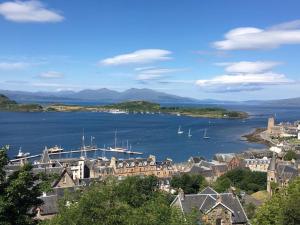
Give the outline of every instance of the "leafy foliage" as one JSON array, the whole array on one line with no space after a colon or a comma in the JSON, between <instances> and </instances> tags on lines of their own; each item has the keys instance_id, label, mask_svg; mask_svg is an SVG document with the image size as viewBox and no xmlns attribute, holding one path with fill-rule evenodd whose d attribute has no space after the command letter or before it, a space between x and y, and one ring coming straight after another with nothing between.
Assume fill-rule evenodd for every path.
<instances>
[{"instance_id":1,"label":"leafy foliage","mask_svg":"<svg viewBox=\"0 0 300 225\"><path fill-rule=\"evenodd\" d=\"M191 224L195 224L196 216L188 215L185 220L179 209L170 207L170 200L169 196L163 193L158 190L157 181L156 177L151 176L146 178L133 177L129 177L122 181L118 181L114 178L108 179L101 183L96 183L76 198L73 196L67 197L60 203L60 213L52 219L43 223L50 225L67 225L71 224L82 225L87 224L104 225L121 225L125 224L140 225L156 225L166 224L173 225L181 224L186 225Z\"/></svg>"},{"instance_id":2,"label":"leafy foliage","mask_svg":"<svg viewBox=\"0 0 300 225\"><path fill-rule=\"evenodd\" d=\"M207 186L207 184L204 177L200 175L196 174L181 174L183 175L178 175L173 177L170 184L171 184L172 187L177 189L181 188L184 192L186 194L198 193L201 190L206 186Z\"/></svg>"},{"instance_id":3,"label":"leafy foliage","mask_svg":"<svg viewBox=\"0 0 300 225\"><path fill-rule=\"evenodd\" d=\"M272 198L259 208L252 222L255 225L293 225L300 224L300 207L299 203L300 199L300 178L296 178L292 183L290 183L288 187L281 190L273 195Z\"/></svg>"},{"instance_id":4,"label":"leafy foliage","mask_svg":"<svg viewBox=\"0 0 300 225\"><path fill-rule=\"evenodd\" d=\"M297 157L297 153L296 155L295 151L290 150L288 151L287 152L284 156L284 160L289 161L293 160L291 159L296 159Z\"/></svg>"},{"instance_id":5,"label":"leafy foliage","mask_svg":"<svg viewBox=\"0 0 300 225\"><path fill-rule=\"evenodd\" d=\"M7 149L3 147L0 151L0 175L1 173L0 182L0 218L1 224L16 224L27 225L36 223L33 218L35 216L35 212L31 211L32 207L36 207L43 202L38 198L41 194L40 188L39 184L34 183L39 179L32 173L32 167L28 164L23 166L20 170L15 172L6 178L4 167L8 162L7 154L6 153Z\"/></svg>"},{"instance_id":6,"label":"leafy foliage","mask_svg":"<svg viewBox=\"0 0 300 225\"><path fill-rule=\"evenodd\" d=\"M219 192L223 192L227 190L231 186L233 186L237 188L245 191L249 193L251 193L266 189L267 181L267 174L262 172L253 172L247 169L235 169L226 173L217 179L214 185L215 190Z\"/></svg>"}]
</instances>

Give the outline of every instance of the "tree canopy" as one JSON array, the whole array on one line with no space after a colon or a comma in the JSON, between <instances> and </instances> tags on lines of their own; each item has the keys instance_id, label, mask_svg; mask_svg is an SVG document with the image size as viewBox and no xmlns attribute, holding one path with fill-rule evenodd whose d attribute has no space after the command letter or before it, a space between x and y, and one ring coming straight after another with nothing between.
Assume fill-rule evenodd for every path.
<instances>
[{"instance_id":1,"label":"tree canopy","mask_svg":"<svg viewBox=\"0 0 300 225\"><path fill-rule=\"evenodd\" d=\"M296 159L297 158L297 154L294 152L296 151L290 150L289 151L288 150L284 156L284 160L289 161L293 160L291 159Z\"/></svg>"},{"instance_id":2,"label":"tree canopy","mask_svg":"<svg viewBox=\"0 0 300 225\"><path fill-rule=\"evenodd\" d=\"M189 174L185 173L180 175L174 176L171 180L171 187L177 189L181 188L184 192L186 194L190 194L197 193L203 189L207 184L204 177L198 174Z\"/></svg>"},{"instance_id":3,"label":"tree canopy","mask_svg":"<svg viewBox=\"0 0 300 225\"><path fill-rule=\"evenodd\" d=\"M28 164L21 167L20 170L14 172L6 178L5 167L8 163L7 150L6 148L1 148L0 151L0 218L1 224L10 225L29 225L37 223L33 218L35 215L33 208L43 203L38 197L41 195L40 185L36 182L38 179L38 177L32 174L32 167Z\"/></svg>"},{"instance_id":4,"label":"tree canopy","mask_svg":"<svg viewBox=\"0 0 300 225\"><path fill-rule=\"evenodd\" d=\"M245 191L249 193L257 192L257 191L266 189L267 181L267 174L262 172L253 172L247 169L235 169L230 171L219 177L216 181L214 185L215 190L219 192L223 192L227 190L231 187L229 186L234 186L234 187Z\"/></svg>"},{"instance_id":5,"label":"tree canopy","mask_svg":"<svg viewBox=\"0 0 300 225\"><path fill-rule=\"evenodd\" d=\"M157 225L166 224L173 225L181 224L186 225L191 224L195 224L196 217L188 214L185 219L179 209L170 207L170 196L158 190L158 182L157 178L153 176L143 178L135 177L129 177L121 181L112 178L108 179L103 182L94 184L81 194L74 198L73 196L68 197L66 196L60 204L59 214L52 219L43 223L50 225L68 225L73 224L79 225L83 224L108 225Z\"/></svg>"},{"instance_id":6,"label":"tree canopy","mask_svg":"<svg viewBox=\"0 0 300 225\"><path fill-rule=\"evenodd\" d=\"M300 224L300 178L298 178L291 182L287 188L282 189L273 195L270 200L269 200L259 208L257 210L252 222L253 225L293 225Z\"/></svg>"}]
</instances>

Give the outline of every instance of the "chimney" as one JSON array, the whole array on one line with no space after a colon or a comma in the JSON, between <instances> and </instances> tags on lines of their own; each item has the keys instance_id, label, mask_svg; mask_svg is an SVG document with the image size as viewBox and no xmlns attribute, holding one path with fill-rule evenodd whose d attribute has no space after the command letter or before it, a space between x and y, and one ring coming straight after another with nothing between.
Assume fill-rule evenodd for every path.
<instances>
[{"instance_id":1,"label":"chimney","mask_svg":"<svg viewBox=\"0 0 300 225\"><path fill-rule=\"evenodd\" d=\"M111 157L110 166L114 168L115 170L116 166L116 162L118 160L114 157Z\"/></svg>"},{"instance_id":2,"label":"chimney","mask_svg":"<svg viewBox=\"0 0 300 225\"><path fill-rule=\"evenodd\" d=\"M185 195L183 189L179 188L178 193L179 197L181 201L184 201L185 197Z\"/></svg>"},{"instance_id":3,"label":"chimney","mask_svg":"<svg viewBox=\"0 0 300 225\"><path fill-rule=\"evenodd\" d=\"M219 194L217 194L216 201L217 203L221 203L222 201L221 195Z\"/></svg>"}]
</instances>

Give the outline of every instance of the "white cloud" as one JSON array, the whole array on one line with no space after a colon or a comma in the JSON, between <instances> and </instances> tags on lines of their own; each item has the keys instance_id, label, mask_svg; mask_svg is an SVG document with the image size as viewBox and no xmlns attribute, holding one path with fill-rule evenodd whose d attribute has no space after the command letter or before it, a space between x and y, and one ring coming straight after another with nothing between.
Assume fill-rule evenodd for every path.
<instances>
[{"instance_id":1,"label":"white cloud","mask_svg":"<svg viewBox=\"0 0 300 225\"><path fill-rule=\"evenodd\" d=\"M52 10L46 9L46 8L40 1L36 0L32 0L28 1L11 1L5 2L0 4L0 15L4 16L5 19L10 21L19 22L58 22L63 21L64 17L58 13Z\"/></svg>"},{"instance_id":2,"label":"white cloud","mask_svg":"<svg viewBox=\"0 0 300 225\"><path fill-rule=\"evenodd\" d=\"M225 34L225 40L214 42L213 44L216 49L223 50L243 50L247 49L251 50L256 49L270 49L279 47L280 45L289 44L300 44L300 20L296 20L285 23L279 24L269 28L264 29L260 29L255 27L244 27L236 28L231 30Z\"/></svg>"},{"instance_id":3,"label":"white cloud","mask_svg":"<svg viewBox=\"0 0 300 225\"><path fill-rule=\"evenodd\" d=\"M54 79L59 78L61 78L65 75L59 72L53 71L47 71L49 72L45 72L39 75L40 78Z\"/></svg>"},{"instance_id":4,"label":"white cloud","mask_svg":"<svg viewBox=\"0 0 300 225\"><path fill-rule=\"evenodd\" d=\"M256 74L249 74L229 75L225 75L217 76L211 79L203 80L198 80L197 79L196 84L200 86L213 86L234 85L271 85L286 84L291 82L291 80L287 79L284 74L279 74L271 72L266 72L268 73Z\"/></svg>"},{"instance_id":5,"label":"white cloud","mask_svg":"<svg viewBox=\"0 0 300 225\"><path fill-rule=\"evenodd\" d=\"M283 74L272 72L271 69L280 64L279 62L267 61L240 61L242 62L219 63L216 65L221 66L225 66L225 74L223 75L216 76L210 79L201 79L196 81L196 85L202 88L207 91L212 92L216 92L220 93L227 92L253 91L260 90L267 86L276 85L281 85L290 84L295 81L289 79Z\"/></svg>"},{"instance_id":6,"label":"white cloud","mask_svg":"<svg viewBox=\"0 0 300 225\"><path fill-rule=\"evenodd\" d=\"M29 63L21 62L0 62L0 70L18 70L23 69L29 66L30 65Z\"/></svg>"},{"instance_id":7,"label":"white cloud","mask_svg":"<svg viewBox=\"0 0 300 225\"><path fill-rule=\"evenodd\" d=\"M179 69L161 68L152 68L150 69L141 69L137 71L141 72L138 74L136 79L140 81L155 80L160 79L165 77L171 73L175 73L177 72L184 71L184 69Z\"/></svg>"},{"instance_id":8,"label":"white cloud","mask_svg":"<svg viewBox=\"0 0 300 225\"><path fill-rule=\"evenodd\" d=\"M119 55L109 58L100 61L99 64L102 65L110 65L114 66L115 65L136 64L140 64L151 63L157 61L162 61L172 59L169 55L173 52L167 51L169 50L157 49L140 49L142 50L138 50L131 53Z\"/></svg>"},{"instance_id":9,"label":"white cloud","mask_svg":"<svg viewBox=\"0 0 300 225\"><path fill-rule=\"evenodd\" d=\"M273 68L276 66L281 64L280 62L268 61L242 61L240 62L234 62L222 63L218 63L215 65L221 66L225 66L225 71L228 73L235 73L233 74L240 73L260 73L271 70Z\"/></svg>"}]
</instances>

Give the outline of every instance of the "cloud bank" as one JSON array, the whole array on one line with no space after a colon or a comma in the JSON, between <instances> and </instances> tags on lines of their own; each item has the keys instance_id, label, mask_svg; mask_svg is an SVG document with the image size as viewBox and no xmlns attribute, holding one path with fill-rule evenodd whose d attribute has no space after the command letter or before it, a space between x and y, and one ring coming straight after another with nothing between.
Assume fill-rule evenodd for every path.
<instances>
[{"instance_id":1,"label":"cloud bank","mask_svg":"<svg viewBox=\"0 0 300 225\"><path fill-rule=\"evenodd\" d=\"M30 66L30 64L25 62L0 62L0 70L18 70L23 69L29 66Z\"/></svg>"},{"instance_id":2,"label":"cloud bank","mask_svg":"<svg viewBox=\"0 0 300 225\"><path fill-rule=\"evenodd\" d=\"M221 63L217 65L225 66L225 70L228 74L216 76L210 79L202 79L196 81L196 85L210 92L230 92L253 91L260 90L267 86L274 85L278 85L289 84L293 82L293 81L289 79L283 74L272 72L271 69L281 63L276 62L266 61L256 61L252 62L248 61L241 61L243 62Z\"/></svg>"},{"instance_id":3,"label":"cloud bank","mask_svg":"<svg viewBox=\"0 0 300 225\"><path fill-rule=\"evenodd\" d=\"M150 68L151 67L141 70L141 68L136 68L136 72L137 70L139 73L136 78L136 80L142 81L157 80L163 78L170 75L171 73L175 73L178 72L183 71L183 69L179 69L161 68Z\"/></svg>"},{"instance_id":4,"label":"cloud bank","mask_svg":"<svg viewBox=\"0 0 300 225\"><path fill-rule=\"evenodd\" d=\"M131 64L143 64L150 63L158 61L163 61L171 59L170 54L173 53L167 50L159 49L142 49L130 53L119 55L109 58L100 61L98 65L104 65L113 66Z\"/></svg>"},{"instance_id":5,"label":"cloud bank","mask_svg":"<svg viewBox=\"0 0 300 225\"><path fill-rule=\"evenodd\" d=\"M243 50L266 49L271 49L276 48L282 45L293 44L300 44L300 20L292 21L276 25L269 28L263 29L258 28L254 27L242 27L236 28L231 30L225 34L225 39L221 41L214 42L213 45L216 49L223 50Z\"/></svg>"},{"instance_id":6,"label":"cloud bank","mask_svg":"<svg viewBox=\"0 0 300 225\"><path fill-rule=\"evenodd\" d=\"M62 74L62 73L54 71L47 71L49 72L45 72L39 75L40 78L53 79L61 78L65 76Z\"/></svg>"},{"instance_id":7,"label":"cloud bank","mask_svg":"<svg viewBox=\"0 0 300 225\"><path fill-rule=\"evenodd\" d=\"M2 15L5 19L10 21L23 23L28 22L35 22L39 23L50 22L58 22L63 21L64 17L58 13L52 10L46 8L40 1L35 0L31 0L29 1L11 1L5 2L0 4L0 15Z\"/></svg>"}]
</instances>

